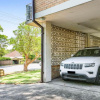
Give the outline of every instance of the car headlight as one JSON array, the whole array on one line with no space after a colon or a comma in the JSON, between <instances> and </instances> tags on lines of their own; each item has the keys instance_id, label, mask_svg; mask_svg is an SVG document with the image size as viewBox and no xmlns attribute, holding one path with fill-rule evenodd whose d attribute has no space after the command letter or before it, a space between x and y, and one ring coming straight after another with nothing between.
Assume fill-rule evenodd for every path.
<instances>
[{"instance_id":1,"label":"car headlight","mask_svg":"<svg viewBox=\"0 0 100 100\"><path fill-rule=\"evenodd\" d=\"M95 65L95 63L87 63L86 62L85 67L94 67Z\"/></svg>"},{"instance_id":2,"label":"car headlight","mask_svg":"<svg viewBox=\"0 0 100 100\"><path fill-rule=\"evenodd\" d=\"M65 65L62 63L59 65L62 67Z\"/></svg>"}]
</instances>

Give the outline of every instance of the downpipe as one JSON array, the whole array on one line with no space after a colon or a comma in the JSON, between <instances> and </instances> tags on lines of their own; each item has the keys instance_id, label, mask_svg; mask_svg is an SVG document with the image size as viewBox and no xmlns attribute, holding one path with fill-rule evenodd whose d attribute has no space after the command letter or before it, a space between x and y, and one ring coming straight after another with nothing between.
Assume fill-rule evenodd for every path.
<instances>
[{"instance_id":1,"label":"downpipe","mask_svg":"<svg viewBox=\"0 0 100 100\"><path fill-rule=\"evenodd\" d=\"M44 41L44 27L38 23L35 19L35 0L32 0L32 22L33 22L41 28L41 83L45 82L44 81L43 78L44 70L43 72L44 68L44 66L43 68L44 64L43 61L44 63L44 45L43 47Z\"/></svg>"}]
</instances>

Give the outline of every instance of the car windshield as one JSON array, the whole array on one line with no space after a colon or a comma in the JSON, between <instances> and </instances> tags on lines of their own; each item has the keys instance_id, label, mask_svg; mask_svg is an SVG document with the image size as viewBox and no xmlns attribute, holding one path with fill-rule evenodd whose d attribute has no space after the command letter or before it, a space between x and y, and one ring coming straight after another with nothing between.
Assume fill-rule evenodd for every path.
<instances>
[{"instance_id":1,"label":"car windshield","mask_svg":"<svg viewBox=\"0 0 100 100\"><path fill-rule=\"evenodd\" d=\"M100 56L100 49L83 49L85 50L80 50L73 56L76 57L82 57L86 56L84 57L89 56L89 57L92 56L97 56L95 57Z\"/></svg>"}]
</instances>

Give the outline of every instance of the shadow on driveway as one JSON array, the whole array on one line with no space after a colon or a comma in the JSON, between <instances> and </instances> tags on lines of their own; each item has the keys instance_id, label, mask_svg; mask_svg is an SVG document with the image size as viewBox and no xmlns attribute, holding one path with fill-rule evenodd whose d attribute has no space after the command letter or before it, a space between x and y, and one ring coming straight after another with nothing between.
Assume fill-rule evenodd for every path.
<instances>
[{"instance_id":1,"label":"shadow on driveway","mask_svg":"<svg viewBox=\"0 0 100 100\"><path fill-rule=\"evenodd\" d=\"M0 100L100 100L100 87L95 85L89 84L87 84L83 82L77 82L67 81L67 82L62 80L59 78L60 79L56 79L51 82L47 83L30 84L14 85L0 85Z\"/></svg>"}]
</instances>

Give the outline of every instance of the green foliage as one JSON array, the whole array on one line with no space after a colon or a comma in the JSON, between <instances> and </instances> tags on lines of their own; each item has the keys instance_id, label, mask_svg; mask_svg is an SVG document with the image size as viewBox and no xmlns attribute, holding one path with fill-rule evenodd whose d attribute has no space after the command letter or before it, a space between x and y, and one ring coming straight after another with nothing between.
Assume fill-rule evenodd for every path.
<instances>
[{"instance_id":1,"label":"green foliage","mask_svg":"<svg viewBox=\"0 0 100 100\"><path fill-rule=\"evenodd\" d=\"M31 59L31 60L35 58L35 55L29 55L29 59ZM25 56L23 56L24 58L25 60Z\"/></svg>"},{"instance_id":2,"label":"green foliage","mask_svg":"<svg viewBox=\"0 0 100 100\"><path fill-rule=\"evenodd\" d=\"M25 63L25 59L22 59L20 62L20 64L24 64Z\"/></svg>"},{"instance_id":3,"label":"green foliage","mask_svg":"<svg viewBox=\"0 0 100 100\"><path fill-rule=\"evenodd\" d=\"M39 28L34 27L26 25L24 24L26 23L21 23L18 27L18 29L14 31L13 32L15 36L15 38L11 38L10 40L10 44L12 44L14 49L18 51L24 55L25 56L26 55L30 55L30 58L34 57L31 55L33 55L37 54L35 53L40 54L41 47L41 43L40 30Z\"/></svg>"},{"instance_id":4,"label":"green foliage","mask_svg":"<svg viewBox=\"0 0 100 100\"><path fill-rule=\"evenodd\" d=\"M0 57L0 61L11 60L11 58L5 57Z\"/></svg>"},{"instance_id":5,"label":"green foliage","mask_svg":"<svg viewBox=\"0 0 100 100\"><path fill-rule=\"evenodd\" d=\"M31 59L31 60L35 58L35 55L29 55L29 59Z\"/></svg>"},{"instance_id":6,"label":"green foliage","mask_svg":"<svg viewBox=\"0 0 100 100\"><path fill-rule=\"evenodd\" d=\"M8 37L5 35L0 34L0 57L1 57L7 53L8 51L7 52L6 48L8 45ZM0 24L0 31L4 32L3 31L3 29Z\"/></svg>"},{"instance_id":7,"label":"green foliage","mask_svg":"<svg viewBox=\"0 0 100 100\"><path fill-rule=\"evenodd\" d=\"M41 57L39 57L38 60L41 60Z\"/></svg>"},{"instance_id":8,"label":"green foliage","mask_svg":"<svg viewBox=\"0 0 100 100\"><path fill-rule=\"evenodd\" d=\"M3 31L3 29L0 24L0 31L4 32Z\"/></svg>"},{"instance_id":9,"label":"green foliage","mask_svg":"<svg viewBox=\"0 0 100 100\"><path fill-rule=\"evenodd\" d=\"M5 48L7 47L8 43L8 37L5 35L0 34L0 57L1 57L6 54L6 52Z\"/></svg>"},{"instance_id":10,"label":"green foliage","mask_svg":"<svg viewBox=\"0 0 100 100\"><path fill-rule=\"evenodd\" d=\"M0 57L1 57L6 54L6 52L5 48L0 48Z\"/></svg>"},{"instance_id":11,"label":"green foliage","mask_svg":"<svg viewBox=\"0 0 100 100\"><path fill-rule=\"evenodd\" d=\"M4 48L7 47L8 39L6 38L9 38L5 35L0 34L0 48ZM3 29L0 25L0 29L3 33Z\"/></svg>"},{"instance_id":12,"label":"green foliage","mask_svg":"<svg viewBox=\"0 0 100 100\"><path fill-rule=\"evenodd\" d=\"M7 47L8 41L7 37L8 38L6 35L4 35L0 34L0 48L4 48Z\"/></svg>"}]
</instances>

